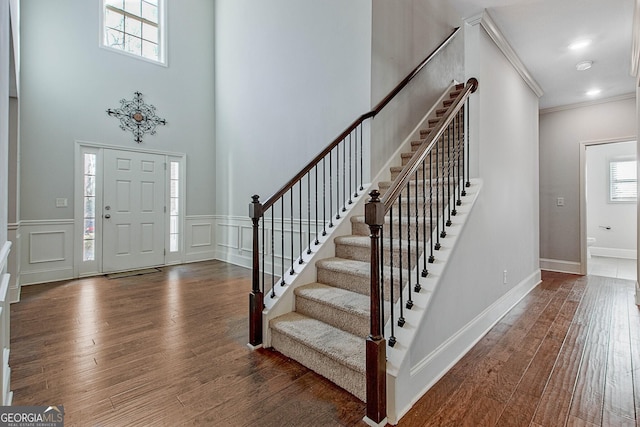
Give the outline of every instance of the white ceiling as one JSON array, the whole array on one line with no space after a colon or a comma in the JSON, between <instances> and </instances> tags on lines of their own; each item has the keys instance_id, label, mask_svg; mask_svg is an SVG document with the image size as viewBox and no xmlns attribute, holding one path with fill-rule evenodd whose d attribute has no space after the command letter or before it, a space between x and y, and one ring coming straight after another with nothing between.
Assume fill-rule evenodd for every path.
<instances>
[{"instance_id":1,"label":"white ceiling","mask_svg":"<svg viewBox=\"0 0 640 427\"><path fill-rule=\"evenodd\" d=\"M544 94L540 99L541 109L630 94L635 92L635 80L631 75L631 54L634 0L450 0L461 16L472 17L486 10L538 84L542 87ZM586 38L592 41L591 45L578 51L572 51L567 47L576 40ZM584 59L593 61L592 69L577 72L576 64ZM602 92L594 97L587 96L586 91L598 87Z\"/></svg>"}]
</instances>

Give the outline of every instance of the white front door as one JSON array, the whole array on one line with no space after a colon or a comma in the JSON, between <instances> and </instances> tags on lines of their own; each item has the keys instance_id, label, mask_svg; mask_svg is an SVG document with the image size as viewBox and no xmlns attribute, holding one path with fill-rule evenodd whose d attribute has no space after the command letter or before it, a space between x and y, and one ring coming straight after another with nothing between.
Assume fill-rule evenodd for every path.
<instances>
[{"instance_id":1,"label":"white front door","mask_svg":"<svg viewBox=\"0 0 640 427\"><path fill-rule=\"evenodd\" d=\"M165 246L165 156L153 154L105 149L104 154L103 231L103 272L114 272L156 266L164 264Z\"/></svg>"}]
</instances>

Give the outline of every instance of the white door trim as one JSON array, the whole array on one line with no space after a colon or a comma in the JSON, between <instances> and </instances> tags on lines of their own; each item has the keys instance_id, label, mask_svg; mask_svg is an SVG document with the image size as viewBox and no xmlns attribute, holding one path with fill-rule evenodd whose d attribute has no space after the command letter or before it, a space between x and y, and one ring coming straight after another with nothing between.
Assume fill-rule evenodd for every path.
<instances>
[{"instance_id":1,"label":"white door trim","mask_svg":"<svg viewBox=\"0 0 640 427\"><path fill-rule=\"evenodd\" d=\"M96 212L103 213L102 199L103 173L102 166L103 150L107 149L152 154L165 155L167 164L172 161L178 161L180 166L180 174L179 223L181 239L178 252L170 253L168 246L168 238L165 244L167 253L165 257L165 264L176 264L184 262L185 257L184 234L184 229L186 198L186 153L113 145L88 141L76 140L74 158L74 231L73 268L75 277L81 277L103 274L102 257L102 230L101 221L96 221L96 260L91 262L83 262L83 208L83 154L89 151L97 154L97 162L100 166L96 176ZM169 191L169 174L166 174L165 193L168 201ZM168 235L169 222L166 221L166 234Z\"/></svg>"},{"instance_id":2,"label":"white door trim","mask_svg":"<svg viewBox=\"0 0 640 427\"><path fill-rule=\"evenodd\" d=\"M580 247L581 251L580 274L586 276L588 272L587 239L587 220L586 175L587 148L590 146L633 141L637 141L637 136L631 136L627 137L600 140L580 141L580 180L579 184L580 210Z\"/></svg>"}]
</instances>

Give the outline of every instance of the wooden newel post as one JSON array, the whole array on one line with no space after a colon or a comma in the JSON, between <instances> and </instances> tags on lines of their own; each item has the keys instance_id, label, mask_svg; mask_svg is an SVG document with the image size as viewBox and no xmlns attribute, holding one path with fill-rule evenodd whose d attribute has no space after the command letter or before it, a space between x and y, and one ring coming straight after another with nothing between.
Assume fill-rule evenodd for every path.
<instances>
[{"instance_id":1,"label":"wooden newel post","mask_svg":"<svg viewBox=\"0 0 640 427\"><path fill-rule=\"evenodd\" d=\"M249 296L249 345L256 347L262 344L262 312L264 307L263 294L260 287L260 273L259 250L259 221L263 214L262 205L259 201L259 195L253 195L252 201L249 205L249 215L252 220L253 224L252 265L252 290Z\"/></svg>"},{"instance_id":2,"label":"wooden newel post","mask_svg":"<svg viewBox=\"0 0 640 427\"><path fill-rule=\"evenodd\" d=\"M381 312L380 256L379 244L380 232L384 223L384 208L379 198L380 194L378 190L374 190L369 194L371 198L365 206L365 222L369 225L371 244L371 271L370 294L370 333L366 341L366 394L367 402L366 417L377 425L386 418L386 342L382 333Z\"/></svg>"}]
</instances>

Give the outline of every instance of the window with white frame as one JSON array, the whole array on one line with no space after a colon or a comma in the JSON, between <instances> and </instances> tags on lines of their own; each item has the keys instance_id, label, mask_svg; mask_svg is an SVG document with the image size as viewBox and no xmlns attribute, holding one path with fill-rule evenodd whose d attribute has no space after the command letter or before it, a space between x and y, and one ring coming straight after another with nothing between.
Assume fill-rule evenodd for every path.
<instances>
[{"instance_id":1,"label":"window with white frame","mask_svg":"<svg viewBox=\"0 0 640 427\"><path fill-rule=\"evenodd\" d=\"M84 153L83 158L83 237L83 261L95 261L95 247L96 237L95 233L96 207L96 153Z\"/></svg>"},{"instance_id":2,"label":"window with white frame","mask_svg":"<svg viewBox=\"0 0 640 427\"><path fill-rule=\"evenodd\" d=\"M164 0L102 0L102 23L101 27L102 35L102 45L115 50L164 64L165 60L164 49L164 27L162 19L164 15Z\"/></svg>"},{"instance_id":3,"label":"window with white frame","mask_svg":"<svg viewBox=\"0 0 640 427\"><path fill-rule=\"evenodd\" d=\"M624 159L622 160L614 160L610 161L609 166L610 177L609 182L609 202L636 202L637 196L637 160Z\"/></svg>"},{"instance_id":4,"label":"window with white frame","mask_svg":"<svg viewBox=\"0 0 640 427\"><path fill-rule=\"evenodd\" d=\"M170 187L170 200L169 223L169 252L178 252L180 247L179 245L180 231L179 222L180 214L179 210L180 206L179 192L180 182L179 178L180 176L180 165L178 161L170 161L170 175L169 179Z\"/></svg>"}]
</instances>

